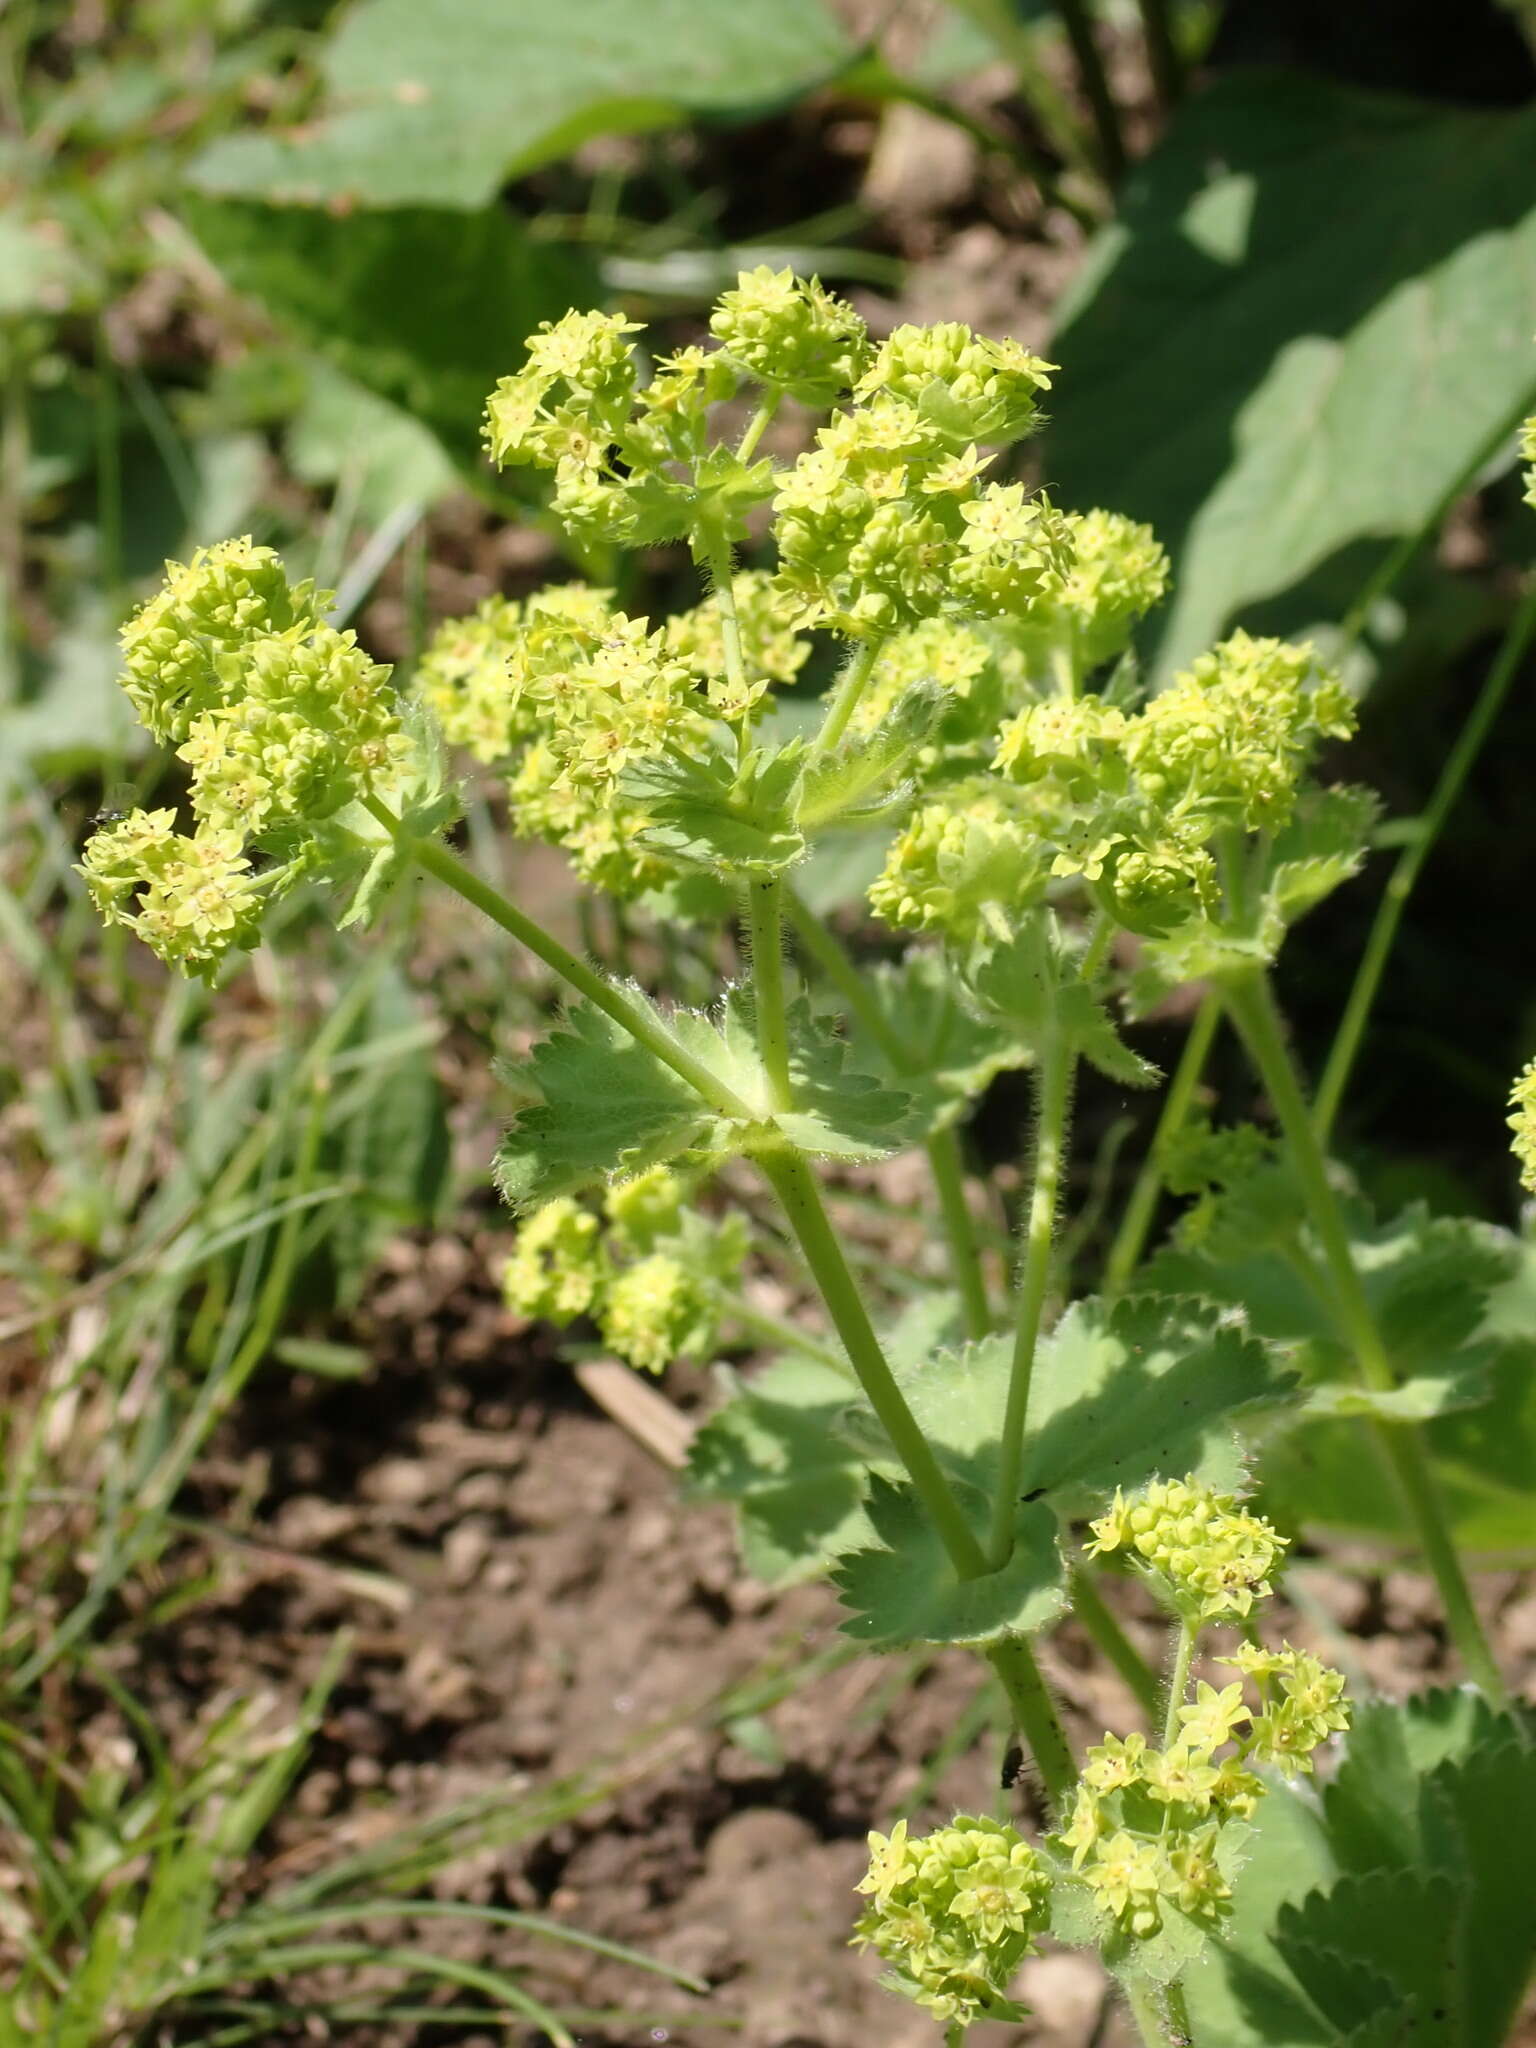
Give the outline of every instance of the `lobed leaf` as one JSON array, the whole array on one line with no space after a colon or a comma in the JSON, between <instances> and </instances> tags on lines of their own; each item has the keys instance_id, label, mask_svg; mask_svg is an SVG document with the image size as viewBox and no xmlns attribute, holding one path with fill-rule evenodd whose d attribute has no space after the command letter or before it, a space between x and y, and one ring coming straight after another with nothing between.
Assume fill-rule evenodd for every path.
<instances>
[{"instance_id":1,"label":"lobed leaf","mask_svg":"<svg viewBox=\"0 0 1536 2048\"><path fill-rule=\"evenodd\" d=\"M1054 1515L1040 1504L1022 1506L1017 1517L1012 1556L1002 1570L962 1581L917 1498L908 1486L875 1476L865 1507L878 1544L842 1557L832 1579L850 1615L843 1625L846 1634L877 1648L894 1649L918 1642L984 1644L1042 1629L1056 1619L1066 1606L1065 1578ZM979 1535L986 1526L985 1498L972 1495L965 1500Z\"/></svg>"},{"instance_id":2,"label":"lobed leaf","mask_svg":"<svg viewBox=\"0 0 1536 2048\"><path fill-rule=\"evenodd\" d=\"M625 770L621 784L624 794L642 806L647 821L636 835L638 842L685 865L710 871L773 873L786 869L804 856L805 840L793 821L793 794L800 771L799 750L792 746L769 756L759 753L735 770L718 754L692 758L671 754L638 761Z\"/></svg>"},{"instance_id":3,"label":"lobed leaf","mask_svg":"<svg viewBox=\"0 0 1536 2048\"><path fill-rule=\"evenodd\" d=\"M1419 1204L1381 1223L1358 1200L1345 1205L1352 1251L1400 1383L1386 1408L1436 1408L1424 1427L1460 1541L1476 1547L1529 1548L1534 1540L1529 1503L1536 1442L1536 1252L1502 1229L1470 1218L1435 1217ZM1265 1488L1299 1518L1411 1538L1390 1474L1362 1457L1357 1426L1326 1407L1357 1405L1353 1370L1325 1302L1305 1276L1319 1264L1298 1193L1277 1169L1263 1168L1268 1197L1255 1206L1246 1183L1234 1191L1240 1206L1234 1213L1223 1196L1214 1239L1162 1251L1142 1270L1139 1285L1175 1296L1192 1290L1243 1309L1257 1333L1287 1350L1308 1380L1338 1391L1267 1448ZM1234 1216L1262 1217L1262 1229L1246 1233L1229 1227Z\"/></svg>"}]
</instances>

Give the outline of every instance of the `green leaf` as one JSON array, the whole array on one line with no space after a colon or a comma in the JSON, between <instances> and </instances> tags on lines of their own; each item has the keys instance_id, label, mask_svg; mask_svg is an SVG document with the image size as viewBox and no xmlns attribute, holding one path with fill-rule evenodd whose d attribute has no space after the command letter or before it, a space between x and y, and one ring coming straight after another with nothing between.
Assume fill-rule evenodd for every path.
<instances>
[{"instance_id":1,"label":"green leaf","mask_svg":"<svg viewBox=\"0 0 1536 2048\"><path fill-rule=\"evenodd\" d=\"M872 1469L898 1479L901 1467L878 1431L848 1368L840 1372L809 1351L787 1353L752 1378L695 1434L687 1480L694 1497L734 1504L744 1564L752 1574L774 1586L823 1573L846 1551L871 1545L876 1537L861 1503ZM948 1292L918 1295L880 1335L882 1349L897 1372L955 1339L960 1325L958 1304Z\"/></svg>"},{"instance_id":2,"label":"green leaf","mask_svg":"<svg viewBox=\"0 0 1536 2048\"><path fill-rule=\"evenodd\" d=\"M1376 2003L1361 1984L1371 1974L1390 1985L1395 2003L1415 2000L1425 2024L1411 2038L1442 2048L1500 2048L1536 1961L1536 1892L1510 1869L1510 1843L1529 1841L1536 1830L1536 1748L1512 1717L1457 1711L1432 1698L1423 1729L1420 1704L1375 1708L1362 1746L1352 1743L1336 1783L1324 1797L1331 1842L1345 1873L1334 1886L1280 1910L1276 1944L1316 2004L1340 2029L1365 2023ZM1388 1734L1394 1716L1404 1725Z\"/></svg>"},{"instance_id":3,"label":"green leaf","mask_svg":"<svg viewBox=\"0 0 1536 2048\"><path fill-rule=\"evenodd\" d=\"M805 774L798 819L809 830L833 821L854 822L890 800L892 781L903 773L914 750L925 741L952 699L951 694L935 682L921 681L908 688L874 731L846 736L834 749L810 762Z\"/></svg>"},{"instance_id":4,"label":"green leaf","mask_svg":"<svg viewBox=\"0 0 1536 2048\"><path fill-rule=\"evenodd\" d=\"M510 177L567 154L593 135L641 131L675 122L691 112L744 115L789 99L839 69L849 54L848 41L821 0L779 0L770 8L743 6L736 0L588 0L566 10L516 0L363 0L346 12L321 61L328 98L320 114L288 134L240 134L215 141L195 161L191 175L203 189L312 204L487 206Z\"/></svg>"},{"instance_id":5,"label":"green leaf","mask_svg":"<svg viewBox=\"0 0 1536 2048\"><path fill-rule=\"evenodd\" d=\"M879 1037L853 1026L858 1059L884 1075L913 1097L922 1113L924 1136L956 1121L998 1073L1027 1064L1032 1054L1017 1033L993 1020L984 1019L959 1001L955 974L945 955L931 947L911 950L899 963L880 963L863 975L866 995L880 1015L885 1029ZM841 1008L834 990L825 999L831 1008ZM892 1042L900 1047L899 1061L894 1055Z\"/></svg>"},{"instance_id":6,"label":"green leaf","mask_svg":"<svg viewBox=\"0 0 1536 2048\"><path fill-rule=\"evenodd\" d=\"M804 1000L791 1004L789 1016L790 1072L796 1108L772 1119L790 1142L817 1156L849 1160L870 1160L884 1157L916 1138L923 1123L913 1095L859 1069L850 1046L818 1026Z\"/></svg>"},{"instance_id":7,"label":"green leaf","mask_svg":"<svg viewBox=\"0 0 1536 2048\"><path fill-rule=\"evenodd\" d=\"M1096 1298L1073 1304L1039 1348L1035 1364L1021 1490L1027 1494L1043 1487L1059 1512L1075 1514L1099 1503L1117 1487L1132 1488L1154 1477L1195 1476L1217 1487L1234 1487L1244 1475L1236 1429L1247 1409L1283 1398L1289 1387L1272 1351L1232 1315L1207 1301L1132 1296L1109 1305Z\"/></svg>"},{"instance_id":8,"label":"green leaf","mask_svg":"<svg viewBox=\"0 0 1536 2048\"><path fill-rule=\"evenodd\" d=\"M1396 1373L1414 1403L1425 1398L1425 1380L1444 1386L1439 1413L1423 1426L1460 1543L1476 1548L1528 1549L1533 1545L1529 1478L1536 1464L1536 1251L1497 1227L1466 1218L1434 1217L1417 1204L1385 1224L1374 1221L1361 1203L1351 1201L1345 1208L1353 1252ZM1265 1240L1244 1245L1230 1231L1207 1244L1166 1249L1143 1268L1138 1285L1175 1295L1194 1291L1242 1308L1259 1334L1286 1348L1309 1381L1354 1388L1355 1374L1326 1307L1302 1275L1321 1258L1293 1189L1290 1228L1279 1208L1269 1211ZM1362 1456L1358 1424L1305 1411L1299 1424L1266 1447L1265 1490L1297 1518L1413 1540L1386 1468ZM1299 1266L1290 1244L1307 1255Z\"/></svg>"},{"instance_id":9,"label":"green leaf","mask_svg":"<svg viewBox=\"0 0 1536 2048\"><path fill-rule=\"evenodd\" d=\"M622 1026L586 1002L574 1005L564 1026L535 1047L526 1065L506 1075L534 1099L521 1112L497 1152L496 1177L505 1199L519 1209L655 1163L695 1152L716 1162L734 1153L768 1151L784 1138L811 1154L849 1160L879 1159L903 1142L915 1122L911 1098L850 1067L845 1043L816 1028L804 1001L791 1006L788 1022L793 1111L775 1112L752 1028L750 998L736 989L713 1016L685 1010L664 1016L638 987L628 986L623 993L746 1105L747 1117L718 1116L662 1059L639 1045Z\"/></svg>"},{"instance_id":10,"label":"green leaf","mask_svg":"<svg viewBox=\"0 0 1536 2048\"><path fill-rule=\"evenodd\" d=\"M765 1368L696 1433L690 1451L686 1482L692 1497L735 1505L743 1565L752 1576L775 1588L821 1574L843 1553L873 1540L873 1531L862 1506L868 1468L863 1453L839 1433L840 1421L858 1394L850 1377L816 1361L793 1355Z\"/></svg>"},{"instance_id":11,"label":"green leaf","mask_svg":"<svg viewBox=\"0 0 1536 2048\"><path fill-rule=\"evenodd\" d=\"M736 768L717 753L695 758L672 754L641 759L627 768L622 778L622 793L642 807L647 819L636 835L639 843L685 865L712 871L771 873L782 871L803 857L806 842L793 821L793 798L801 767L799 748L793 744L776 752L757 750Z\"/></svg>"},{"instance_id":12,"label":"green leaf","mask_svg":"<svg viewBox=\"0 0 1536 2048\"><path fill-rule=\"evenodd\" d=\"M982 1015L1003 1021L1035 1049L1054 1034L1061 1033L1084 1059L1123 1086L1150 1086L1160 1078L1158 1069L1123 1043L1104 1005L1077 975L1055 919L1048 911L1037 911L1022 919L1008 941L982 941L965 970L964 986Z\"/></svg>"},{"instance_id":13,"label":"green leaf","mask_svg":"<svg viewBox=\"0 0 1536 2048\"><path fill-rule=\"evenodd\" d=\"M1058 1617L1066 1605L1064 1570L1058 1548L1055 1518L1047 1508L1025 1505L1018 1512L1012 1556L1003 1570L961 1581L916 1495L907 1486L875 1476L865 1508L879 1544L843 1557L832 1577L850 1616L843 1624L846 1634L874 1647L892 1649L919 1642L984 1644L1042 1629ZM972 1495L964 1502L979 1533L985 1526L985 1498Z\"/></svg>"},{"instance_id":14,"label":"green leaf","mask_svg":"<svg viewBox=\"0 0 1536 2048\"><path fill-rule=\"evenodd\" d=\"M542 321L596 301L592 271L564 250L533 242L514 214L498 208L473 215L413 208L341 218L325 211L192 196L182 200L183 217L210 258L236 291L256 301L267 315L353 380L429 428L462 464L479 466L478 428L487 394L498 377L520 359L525 338Z\"/></svg>"},{"instance_id":15,"label":"green leaf","mask_svg":"<svg viewBox=\"0 0 1536 2048\"><path fill-rule=\"evenodd\" d=\"M288 425L284 445L288 465L301 480L311 485L337 488L345 502L354 503L361 518L378 524L404 503L431 504L458 486L457 474L435 436L400 409L336 371L317 364L301 406Z\"/></svg>"},{"instance_id":16,"label":"green leaf","mask_svg":"<svg viewBox=\"0 0 1536 2048\"><path fill-rule=\"evenodd\" d=\"M495 1167L498 1188L514 1209L528 1207L719 1141L721 1124L695 1090L604 1013L583 1002L573 1007L564 1025L538 1044L514 1079L538 1098L522 1111L501 1144ZM639 990L628 990L631 1000L646 1002Z\"/></svg>"},{"instance_id":17,"label":"green leaf","mask_svg":"<svg viewBox=\"0 0 1536 2048\"><path fill-rule=\"evenodd\" d=\"M1046 466L1069 506L1104 504L1151 524L1174 556L1174 588L1158 652L1163 672L1195 655L1247 607L1279 595L1353 543L1382 542L1416 531L1481 451L1529 409L1536 389L1536 110L1469 110L1378 95L1302 74L1240 70L1185 101L1160 145L1128 181L1116 225L1104 231L1059 321L1053 352L1064 368L1053 401ZM1309 624L1271 605L1266 630Z\"/></svg>"},{"instance_id":18,"label":"green leaf","mask_svg":"<svg viewBox=\"0 0 1536 2048\"><path fill-rule=\"evenodd\" d=\"M1359 872L1382 808L1374 792L1358 787L1304 788L1291 819L1269 848L1265 889L1273 908L1284 923L1293 922Z\"/></svg>"}]
</instances>

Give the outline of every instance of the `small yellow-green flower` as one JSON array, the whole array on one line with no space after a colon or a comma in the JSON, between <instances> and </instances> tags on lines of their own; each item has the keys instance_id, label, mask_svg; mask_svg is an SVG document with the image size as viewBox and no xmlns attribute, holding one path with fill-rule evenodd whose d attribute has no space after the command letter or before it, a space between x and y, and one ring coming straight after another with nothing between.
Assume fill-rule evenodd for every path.
<instances>
[{"instance_id":1,"label":"small yellow-green flower","mask_svg":"<svg viewBox=\"0 0 1536 2048\"><path fill-rule=\"evenodd\" d=\"M1536 1195L1536 1060L1532 1060L1516 1079L1511 1090L1509 1126L1513 1134L1512 1149L1520 1166L1522 1186Z\"/></svg>"}]
</instances>

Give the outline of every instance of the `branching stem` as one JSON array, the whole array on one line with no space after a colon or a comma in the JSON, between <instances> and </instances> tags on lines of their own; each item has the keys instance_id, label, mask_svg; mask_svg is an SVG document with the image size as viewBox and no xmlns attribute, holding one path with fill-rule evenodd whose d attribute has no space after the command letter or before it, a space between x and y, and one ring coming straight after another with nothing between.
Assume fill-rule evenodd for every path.
<instances>
[{"instance_id":1,"label":"branching stem","mask_svg":"<svg viewBox=\"0 0 1536 2048\"><path fill-rule=\"evenodd\" d=\"M1223 1011L1219 996L1207 992L1195 1014L1165 1097L1150 1145L1140 1167L1106 1263L1104 1293L1112 1299L1124 1292L1141 1260L1163 1183L1167 1149L1188 1118Z\"/></svg>"},{"instance_id":2,"label":"branching stem","mask_svg":"<svg viewBox=\"0 0 1536 2048\"><path fill-rule=\"evenodd\" d=\"M1005 1564L1011 1551L1034 1360L1050 1278L1055 1222L1064 1164L1075 1056L1070 1040L1054 1029L1039 1050L1036 1069L1036 1125L1033 1184L1028 1211L1017 1301L1013 1356L1000 1450L998 1478L989 1539L989 1554L994 1570Z\"/></svg>"},{"instance_id":3,"label":"branching stem","mask_svg":"<svg viewBox=\"0 0 1536 2048\"><path fill-rule=\"evenodd\" d=\"M1165 1751L1177 1740L1179 1729L1179 1710L1185 1701L1197 1631L1189 1622L1181 1619L1177 1635L1163 1722L1162 1746Z\"/></svg>"},{"instance_id":4,"label":"branching stem","mask_svg":"<svg viewBox=\"0 0 1536 2048\"><path fill-rule=\"evenodd\" d=\"M422 869L441 881L516 940L695 1089L719 1114L751 1120L756 1112L671 1036L655 1018L518 908L435 839L414 835L382 801L372 795L363 797L364 806Z\"/></svg>"},{"instance_id":5,"label":"branching stem","mask_svg":"<svg viewBox=\"0 0 1536 2048\"><path fill-rule=\"evenodd\" d=\"M965 1196L963 1159L955 1127L947 1126L928 1137L925 1147L944 1226L952 1280L960 1299L967 1336L975 1341L992 1329L992 1316L973 1218ZM839 939L792 889L785 889L782 903L795 937L845 1001L850 1011L898 1075L915 1073L913 1057L889 1023Z\"/></svg>"},{"instance_id":6,"label":"branching stem","mask_svg":"<svg viewBox=\"0 0 1536 2048\"><path fill-rule=\"evenodd\" d=\"M1224 981L1223 999L1262 1080L1299 1177L1330 1281L1334 1311L1364 1386L1384 1393L1396 1386L1396 1376L1351 1251L1348 1234L1329 1175L1327 1164L1285 1036L1267 975L1259 971ZM1426 1560L1438 1584L1450 1631L1470 1675L1497 1707L1506 1703L1506 1691L1478 1616L1427 1457L1412 1425L1378 1420L1373 1424L1398 1482Z\"/></svg>"},{"instance_id":7,"label":"branching stem","mask_svg":"<svg viewBox=\"0 0 1536 2048\"><path fill-rule=\"evenodd\" d=\"M762 1168L778 1196L864 1392L905 1469L959 1576L966 1578L981 1576L987 1569L986 1558L887 1363L856 1282L829 1220L814 1171L802 1153L788 1149L764 1157Z\"/></svg>"},{"instance_id":8,"label":"branching stem","mask_svg":"<svg viewBox=\"0 0 1536 2048\"><path fill-rule=\"evenodd\" d=\"M746 883L750 958L758 1048L767 1079L770 1104L775 1111L789 1111L792 1106L782 938L782 883L777 875L754 876Z\"/></svg>"},{"instance_id":9,"label":"branching stem","mask_svg":"<svg viewBox=\"0 0 1536 2048\"><path fill-rule=\"evenodd\" d=\"M870 680L884 642L878 636L862 642L852 654L838 683L822 726L811 743L808 758L814 760L831 751L842 738Z\"/></svg>"}]
</instances>

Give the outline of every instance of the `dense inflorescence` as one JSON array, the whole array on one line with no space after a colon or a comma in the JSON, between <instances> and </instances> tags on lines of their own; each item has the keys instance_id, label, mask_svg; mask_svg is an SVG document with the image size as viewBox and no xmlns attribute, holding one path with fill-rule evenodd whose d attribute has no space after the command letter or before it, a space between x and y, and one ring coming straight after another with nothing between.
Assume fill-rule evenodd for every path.
<instances>
[{"instance_id":1,"label":"dense inflorescence","mask_svg":"<svg viewBox=\"0 0 1536 2048\"><path fill-rule=\"evenodd\" d=\"M1124 1553L1184 1619L1194 1626L1247 1617L1255 1601L1270 1592L1269 1580L1286 1544L1266 1520L1240 1509L1232 1497L1188 1481L1158 1481L1128 1499L1118 1489L1111 1510L1090 1524L1093 1537L1088 1556Z\"/></svg>"},{"instance_id":2,"label":"dense inflorescence","mask_svg":"<svg viewBox=\"0 0 1536 2048\"><path fill-rule=\"evenodd\" d=\"M747 1254L746 1232L738 1216L710 1222L685 1207L686 1179L659 1165L612 1184L603 1195L602 1216L565 1195L541 1205L523 1220L502 1276L503 1299L517 1313L565 1325L585 1316L595 1320L603 1343L632 1366L659 1372L678 1358L705 1356L716 1336L728 1290Z\"/></svg>"},{"instance_id":3,"label":"dense inflorescence","mask_svg":"<svg viewBox=\"0 0 1536 2048\"><path fill-rule=\"evenodd\" d=\"M854 1942L871 1948L892 1967L894 1984L942 2021L968 2023L985 2016L1010 2017L1005 1993L1020 1964L1047 1925L1050 1872L1041 1854L1010 1825L963 1814L925 1837L909 1837L906 1822L898 1822L888 1837L870 1833L871 1867L857 1888L871 1898L855 1929Z\"/></svg>"},{"instance_id":4,"label":"dense inflorescence","mask_svg":"<svg viewBox=\"0 0 1536 2048\"><path fill-rule=\"evenodd\" d=\"M86 848L82 869L102 914L133 929L164 958L192 972L211 973L230 947L252 944L266 903L296 881L312 848L314 830L362 795L389 785L411 753L386 669L369 660L350 633L337 632L325 619L331 596L308 582L291 584L273 551L245 538L198 551L189 565L168 564L165 586L130 618L122 630L125 687L150 732L172 743L190 771L191 834L178 830L174 810L136 811L99 829Z\"/></svg>"}]
</instances>

